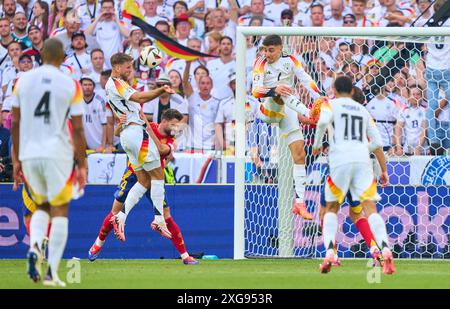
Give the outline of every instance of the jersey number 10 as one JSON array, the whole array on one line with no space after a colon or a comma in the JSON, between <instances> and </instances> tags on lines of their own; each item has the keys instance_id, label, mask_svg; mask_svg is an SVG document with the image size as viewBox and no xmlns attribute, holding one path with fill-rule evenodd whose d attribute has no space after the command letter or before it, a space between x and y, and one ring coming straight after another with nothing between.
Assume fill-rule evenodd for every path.
<instances>
[{"instance_id":1,"label":"jersey number 10","mask_svg":"<svg viewBox=\"0 0 450 309\"><path fill-rule=\"evenodd\" d=\"M341 114L341 116L344 120L345 124L344 135L344 139L347 140L356 140L362 142L363 117L359 116L345 114ZM351 136L349 136L349 128L350 126Z\"/></svg>"}]
</instances>

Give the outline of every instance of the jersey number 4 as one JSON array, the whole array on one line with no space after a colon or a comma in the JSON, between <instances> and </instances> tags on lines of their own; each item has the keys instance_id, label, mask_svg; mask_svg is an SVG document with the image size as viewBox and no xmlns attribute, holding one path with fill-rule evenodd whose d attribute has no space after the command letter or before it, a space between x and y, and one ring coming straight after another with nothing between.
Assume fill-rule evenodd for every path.
<instances>
[{"instance_id":1,"label":"jersey number 4","mask_svg":"<svg viewBox=\"0 0 450 309\"><path fill-rule=\"evenodd\" d=\"M362 141L363 119L361 116L350 115L346 114L342 114L341 116L344 120L345 124L344 135L344 139L347 140L353 140ZM349 131L351 131L351 135L350 136Z\"/></svg>"},{"instance_id":2,"label":"jersey number 4","mask_svg":"<svg viewBox=\"0 0 450 309\"><path fill-rule=\"evenodd\" d=\"M50 112L49 107L50 95L50 91L46 91L39 102L39 103L35 110L34 115L38 117L44 116L44 123L48 124L50 120Z\"/></svg>"}]
</instances>

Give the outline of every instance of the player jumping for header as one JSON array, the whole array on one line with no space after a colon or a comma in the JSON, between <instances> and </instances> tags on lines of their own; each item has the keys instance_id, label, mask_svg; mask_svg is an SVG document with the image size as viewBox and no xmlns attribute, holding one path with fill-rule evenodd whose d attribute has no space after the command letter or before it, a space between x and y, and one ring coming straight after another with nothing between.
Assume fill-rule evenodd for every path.
<instances>
[{"instance_id":1,"label":"player jumping for header","mask_svg":"<svg viewBox=\"0 0 450 309\"><path fill-rule=\"evenodd\" d=\"M268 123L278 122L282 134L286 136L286 140L294 162L293 173L294 184L297 197L293 211L308 220L312 220L313 216L307 211L304 201L304 196L306 180L304 138L300 126L297 112L305 116L309 116L309 110L294 94L295 78L308 89L312 98L316 99L320 97L318 87L311 77L306 73L298 59L293 55L284 55L282 51L282 40L280 36L276 35L269 35L263 40L264 52L264 56L256 59L253 70L253 80L252 93L254 97L259 98L263 100L260 106L262 120ZM283 108L286 104L287 108Z\"/></svg>"}]
</instances>

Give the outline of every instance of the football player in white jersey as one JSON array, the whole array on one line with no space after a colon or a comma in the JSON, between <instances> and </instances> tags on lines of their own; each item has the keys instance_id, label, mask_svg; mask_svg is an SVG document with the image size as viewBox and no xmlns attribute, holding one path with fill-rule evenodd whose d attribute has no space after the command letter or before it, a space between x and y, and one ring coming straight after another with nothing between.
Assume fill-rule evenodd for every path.
<instances>
[{"instance_id":1,"label":"football player in white jersey","mask_svg":"<svg viewBox=\"0 0 450 309\"><path fill-rule=\"evenodd\" d=\"M323 221L323 237L326 254L325 258L320 267L321 273L328 273L331 269L332 264L336 259L334 248L338 224L337 213L349 190L353 201L360 201L378 246L381 248L384 261L384 274L391 274L395 272L393 256L388 243L388 237L384 220L377 212L376 203L380 198L377 193L375 180L369 153L374 150L381 147L381 137L369 113L363 106L352 99L352 80L346 76L339 76L334 83L335 100L325 101L322 105L313 146L313 155L320 154L323 136L328 128L329 144L329 165L330 171L325 188L326 210ZM381 183L389 180L381 179Z\"/></svg>"},{"instance_id":2,"label":"football player in white jersey","mask_svg":"<svg viewBox=\"0 0 450 309\"><path fill-rule=\"evenodd\" d=\"M64 251L68 235L68 205L72 197L73 186L77 184L81 190L86 184L86 171L85 146L82 115L84 110L82 92L79 82L72 79L58 69L64 60L64 52L62 43L55 39L50 39L45 42L41 53L44 65L34 70L24 73L16 83L13 95L13 116L12 129L14 156L19 159L14 163L14 180L19 183L23 178L38 208L32 216L30 226L30 249L27 256L28 260L28 275L35 282L39 281L41 277L39 266L42 255L41 249L43 240L46 235L50 219L52 226L49 237L49 245L48 268L44 282L45 285L56 286L65 286L64 282L59 279L58 272L59 264ZM71 141L67 121L71 115L72 131L72 143ZM74 149L76 165L74 169Z\"/></svg>"},{"instance_id":3,"label":"football player in white jersey","mask_svg":"<svg viewBox=\"0 0 450 309\"><path fill-rule=\"evenodd\" d=\"M125 241L124 227L127 215L138 202L148 189L151 187L151 197L153 204L156 209L155 220L151 223L152 228L168 238L172 237L167 227L163 215L164 185L164 173L161 167L160 156L158 150L159 141L152 131L144 128L145 123L140 117L141 105L159 96L164 93L174 93L173 89L169 86L165 85L154 90L142 92L138 92L134 89L126 82L132 74L133 64L133 58L125 53L116 53L111 57L112 73L106 85L105 89L109 105L117 117L125 115L127 116L125 125L120 134L120 141L136 174L138 181L130 191L125 201L123 210L111 218L115 233L119 240Z\"/></svg>"},{"instance_id":4,"label":"football player in white jersey","mask_svg":"<svg viewBox=\"0 0 450 309\"><path fill-rule=\"evenodd\" d=\"M293 175L297 198L293 209L294 213L300 214L304 219L312 220L312 215L308 212L304 203L304 196L306 179L304 139L300 126L298 118L298 113L306 116L309 115L309 110L294 94L295 78L308 89L312 98L316 100L320 96L318 88L316 84L313 80L304 70L299 60L293 55L285 55L282 51L283 47L281 37L277 35L269 35L263 40L264 56L256 59L253 70L253 79L252 92L253 96L263 100L260 106L261 116L262 120L268 123L279 122L280 131L285 136L294 162Z\"/></svg>"}]
</instances>

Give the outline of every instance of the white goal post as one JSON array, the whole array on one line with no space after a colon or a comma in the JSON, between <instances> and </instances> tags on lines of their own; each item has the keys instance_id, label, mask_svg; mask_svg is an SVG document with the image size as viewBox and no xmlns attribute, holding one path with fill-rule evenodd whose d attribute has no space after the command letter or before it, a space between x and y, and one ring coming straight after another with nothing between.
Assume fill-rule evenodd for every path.
<instances>
[{"instance_id":1,"label":"white goal post","mask_svg":"<svg viewBox=\"0 0 450 309\"><path fill-rule=\"evenodd\" d=\"M245 259L245 218L246 196L246 160L247 156L246 151L246 122L245 105L247 98L247 73L245 69L248 65L246 57L247 46L246 45L246 36L264 36L273 34L283 36L310 36L339 37L350 38L354 37L371 39L378 38L381 40L389 41L389 37L404 37L420 39L426 37L450 37L450 27L434 28L412 28L382 27L373 28L329 27L237 27L236 55L236 103L234 108L235 118L235 171L234 186L235 190L234 195L234 259ZM278 188L279 192L283 188Z\"/></svg>"}]
</instances>

